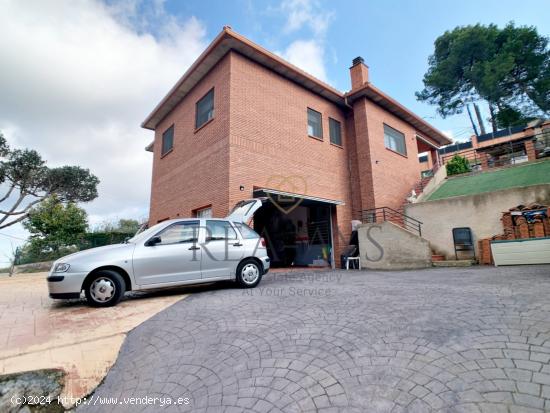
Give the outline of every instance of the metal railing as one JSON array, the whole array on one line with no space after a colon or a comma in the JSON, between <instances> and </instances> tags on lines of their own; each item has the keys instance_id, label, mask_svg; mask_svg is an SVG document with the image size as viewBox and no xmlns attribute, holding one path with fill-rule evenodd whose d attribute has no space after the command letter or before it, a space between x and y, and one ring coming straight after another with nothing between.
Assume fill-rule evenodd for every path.
<instances>
[{"instance_id":1,"label":"metal railing","mask_svg":"<svg viewBox=\"0 0 550 413\"><path fill-rule=\"evenodd\" d=\"M550 131L546 131L534 135L519 141L512 141L504 142L491 146L474 149L464 150L458 152L451 152L439 155L443 165L447 163L456 155L464 157L469 161L473 171L480 171L484 162L488 169L492 168L518 164L528 161L528 155L525 146L527 140L534 140L536 158L550 157Z\"/></svg>"},{"instance_id":2,"label":"metal railing","mask_svg":"<svg viewBox=\"0 0 550 413\"><path fill-rule=\"evenodd\" d=\"M361 211L361 222L366 223L391 222L399 226L408 231L416 234L422 237L422 222L390 207L378 207L380 208L369 209Z\"/></svg>"},{"instance_id":3,"label":"metal railing","mask_svg":"<svg viewBox=\"0 0 550 413\"><path fill-rule=\"evenodd\" d=\"M488 169L492 168L499 167L527 162L528 160L524 141L518 142L510 142L512 141L489 148L481 148L464 151L458 154L460 156L466 158L469 162L473 171L482 170L484 165ZM456 154L446 154L441 157L442 163L447 164Z\"/></svg>"}]
</instances>

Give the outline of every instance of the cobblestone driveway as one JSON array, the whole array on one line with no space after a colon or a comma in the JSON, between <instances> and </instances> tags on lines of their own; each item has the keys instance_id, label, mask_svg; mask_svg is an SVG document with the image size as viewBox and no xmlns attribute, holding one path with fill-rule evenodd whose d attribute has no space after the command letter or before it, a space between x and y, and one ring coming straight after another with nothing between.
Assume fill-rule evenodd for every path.
<instances>
[{"instance_id":1,"label":"cobblestone driveway","mask_svg":"<svg viewBox=\"0 0 550 413\"><path fill-rule=\"evenodd\" d=\"M550 410L550 266L443 269L402 272L376 272L338 271L309 273L269 274L257 289L245 291L231 288L203 290L160 313L130 333L115 365L93 397L190 397L190 404L163 409L158 406L117 406L116 411L222 411L287 412L310 411L373 412L509 412ZM113 406L105 406L82 409L113 412Z\"/></svg>"}]
</instances>

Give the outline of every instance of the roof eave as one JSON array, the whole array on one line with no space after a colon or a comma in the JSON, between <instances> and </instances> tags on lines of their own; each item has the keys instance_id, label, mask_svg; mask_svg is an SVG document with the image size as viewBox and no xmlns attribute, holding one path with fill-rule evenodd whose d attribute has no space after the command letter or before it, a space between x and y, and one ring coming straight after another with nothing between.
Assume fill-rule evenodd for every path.
<instances>
[{"instance_id":1,"label":"roof eave","mask_svg":"<svg viewBox=\"0 0 550 413\"><path fill-rule=\"evenodd\" d=\"M378 105L384 108L413 126L427 137L442 146L452 143L452 140L440 131L418 116L401 104L374 86L370 83L366 83L365 85L355 90L350 91L346 94L349 104L361 97L365 97L374 102Z\"/></svg>"},{"instance_id":2,"label":"roof eave","mask_svg":"<svg viewBox=\"0 0 550 413\"><path fill-rule=\"evenodd\" d=\"M344 94L327 84L286 61L275 54L250 41L226 26L172 88L143 122L141 126L146 129L154 130L158 124L182 99L229 51L233 50L268 68L341 106L345 108Z\"/></svg>"}]
</instances>

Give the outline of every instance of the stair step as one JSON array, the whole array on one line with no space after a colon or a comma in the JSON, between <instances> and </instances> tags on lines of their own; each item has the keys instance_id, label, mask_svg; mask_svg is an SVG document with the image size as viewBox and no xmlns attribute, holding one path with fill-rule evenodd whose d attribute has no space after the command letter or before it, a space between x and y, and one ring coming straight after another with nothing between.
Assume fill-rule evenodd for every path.
<instances>
[{"instance_id":1,"label":"stair step","mask_svg":"<svg viewBox=\"0 0 550 413\"><path fill-rule=\"evenodd\" d=\"M471 266L476 262L473 260L445 260L441 261L432 261L432 265L435 267L466 267Z\"/></svg>"}]
</instances>

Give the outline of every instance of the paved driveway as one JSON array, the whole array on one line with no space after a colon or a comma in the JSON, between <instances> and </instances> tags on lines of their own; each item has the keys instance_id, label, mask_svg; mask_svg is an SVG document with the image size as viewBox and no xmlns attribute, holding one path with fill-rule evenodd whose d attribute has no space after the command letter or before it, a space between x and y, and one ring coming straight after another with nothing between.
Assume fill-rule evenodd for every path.
<instances>
[{"instance_id":1,"label":"paved driveway","mask_svg":"<svg viewBox=\"0 0 550 413\"><path fill-rule=\"evenodd\" d=\"M446 268L404 272L378 272L338 271L307 273L270 274L256 290L207 289L175 304L138 327L129 334L115 365L93 396L96 406L80 406L85 411L240 411L269 412L326 411L357 412L479 412L550 411L550 265L509 268ZM119 404L97 406L116 396ZM180 403L163 410L158 403L166 402ZM141 397L133 402L123 397Z\"/></svg>"},{"instance_id":2,"label":"paved driveway","mask_svg":"<svg viewBox=\"0 0 550 413\"><path fill-rule=\"evenodd\" d=\"M173 290L169 292L143 293L132 293L116 307L99 310L88 306L81 300L57 301L49 298L45 272L33 274L0 275L0 375L43 369L62 368L66 373L64 390L61 395L66 405L71 405L70 398L83 397L96 387L114 362L127 332L148 318L177 301L183 298L181 290ZM5 389L0 388L0 412L2 412L2 401ZM11 388L6 399L11 399Z\"/></svg>"}]
</instances>

